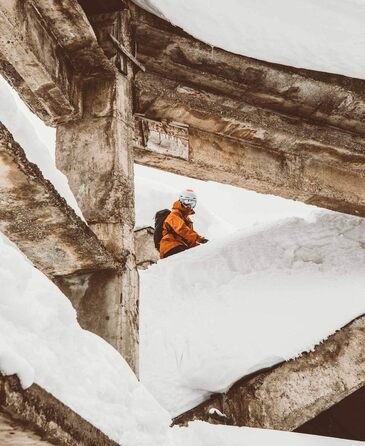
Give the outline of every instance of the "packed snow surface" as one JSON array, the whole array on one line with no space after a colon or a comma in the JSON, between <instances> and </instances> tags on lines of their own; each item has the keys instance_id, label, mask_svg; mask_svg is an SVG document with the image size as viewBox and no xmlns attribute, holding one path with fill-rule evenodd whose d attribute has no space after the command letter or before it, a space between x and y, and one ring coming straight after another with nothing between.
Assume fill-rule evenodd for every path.
<instances>
[{"instance_id":1,"label":"packed snow surface","mask_svg":"<svg viewBox=\"0 0 365 446\"><path fill-rule=\"evenodd\" d=\"M156 14L162 16L200 40L231 52L275 63L327 72L335 73L365 79L365 61L363 55L363 50L365 43L365 0L359 0L228 0L133 0L138 4Z\"/></svg>"},{"instance_id":2,"label":"packed snow surface","mask_svg":"<svg viewBox=\"0 0 365 446\"><path fill-rule=\"evenodd\" d=\"M141 380L163 406L174 416L200 403L212 392L224 391L239 378L261 369L289 359L309 350L338 329L365 312L364 290L365 286L365 220L328 211L317 211L310 219L291 218L271 225L242 230L227 237L161 261L141 274Z\"/></svg>"}]
</instances>

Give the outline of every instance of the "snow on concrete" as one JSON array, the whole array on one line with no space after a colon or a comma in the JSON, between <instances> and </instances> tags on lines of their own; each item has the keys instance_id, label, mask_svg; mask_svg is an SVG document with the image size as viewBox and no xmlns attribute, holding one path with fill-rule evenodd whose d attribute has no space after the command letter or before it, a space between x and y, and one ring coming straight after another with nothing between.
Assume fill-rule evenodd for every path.
<instances>
[{"instance_id":1,"label":"snow on concrete","mask_svg":"<svg viewBox=\"0 0 365 446\"><path fill-rule=\"evenodd\" d=\"M138 4L156 14L164 17L197 38L216 47L222 48L231 52L275 63L350 76L365 79L365 61L363 55L363 48L365 44L365 2L361 0L259 0L198 0L133 0Z\"/></svg>"},{"instance_id":2,"label":"snow on concrete","mask_svg":"<svg viewBox=\"0 0 365 446\"><path fill-rule=\"evenodd\" d=\"M139 382L127 364L117 351L99 337L82 329L77 322L75 312L67 298L4 237L0 237L0 284L1 288L0 311L0 371L4 374L17 373L21 380L23 387L28 387L33 381L37 383L110 437L124 446L151 446L168 444L167 433L170 422L170 417Z\"/></svg>"},{"instance_id":3,"label":"snow on concrete","mask_svg":"<svg viewBox=\"0 0 365 446\"><path fill-rule=\"evenodd\" d=\"M227 426L212 425L204 422L195 422L189 424L188 428L173 429L174 446L269 446L358 446L363 445L363 442L308 435L289 432L284 432L251 428L242 428Z\"/></svg>"},{"instance_id":4,"label":"snow on concrete","mask_svg":"<svg viewBox=\"0 0 365 446\"><path fill-rule=\"evenodd\" d=\"M55 129L51 129L45 126L42 121L33 114L25 105L14 90L10 86L0 74L0 120L8 129L12 134L14 138L21 146L25 152L28 160L37 165L42 172L45 178L49 180L60 194L82 219L83 217L75 198L68 184L67 178L55 167Z\"/></svg>"},{"instance_id":5,"label":"snow on concrete","mask_svg":"<svg viewBox=\"0 0 365 446\"><path fill-rule=\"evenodd\" d=\"M242 230L229 236L164 260L141 274L141 380L173 417L193 407L208 397L210 393L224 391L239 378L258 370L292 358L313 347L338 329L365 312L364 290L365 286L365 220L328 211L318 211L309 219L292 218L271 225Z\"/></svg>"}]
</instances>

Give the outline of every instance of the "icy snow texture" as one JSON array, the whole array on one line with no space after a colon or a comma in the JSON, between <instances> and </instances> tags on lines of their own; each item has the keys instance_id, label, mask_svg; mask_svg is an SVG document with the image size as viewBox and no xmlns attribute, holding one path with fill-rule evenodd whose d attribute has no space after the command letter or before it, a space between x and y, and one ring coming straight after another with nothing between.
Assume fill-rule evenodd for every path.
<instances>
[{"instance_id":1,"label":"icy snow texture","mask_svg":"<svg viewBox=\"0 0 365 446\"><path fill-rule=\"evenodd\" d=\"M139 5L165 18L197 38L211 45L238 54L280 64L345 75L365 79L365 61L363 55L363 49L365 45L365 2L361 0L243 0L186 0L182 1L172 0L133 0Z\"/></svg>"},{"instance_id":2,"label":"icy snow texture","mask_svg":"<svg viewBox=\"0 0 365 446\"><path fill-rule=\"evenodd\" d=\"M0 311L0 370L5 374L18 373L24 387L29 386L34 381L69 406L87 420L124 446L154 446L158 444L166 445L166 433L171 420L168 415L139 382L119 353L98 336L81 329L76 320L76 314L69 301L63 295L42 273L35 269L11 243L1 236L0 241L0 280L1 288Z\"/></svg>"},{"instance_id":3,"label":"icy snow texture","mask_svg":"<svg viewBox=\"0 0 365 446\"><path fill-rule=\"evenodd\" d=\"M67 178L55 167L54 156L55 144L51 134L55 134L55 130L47 128L38 118L29 111L13 89L7 83L0 74L0 120L8 129L12 133L14 138L21 146L25 152L28 160L37 165L42 172L45 178L49 180L60 194L82 219L83 217L75 198L69 187Z\"/></svg>"},{"instance_id":4,"label":"icy snow texture","mask_svg":"<svg viewBox=\"0 0 365 446\"><path fill-rule=\"evenodd\" d=\"M365 312L364 290L365 286L365 220L328 211L319 211L309 220L294 218L266 227L241 231L225 238L164 260L141 274L141 380L163 406L174 416L200 403L212 392L224 391L235 381L245 375L288 359L310 350L318 343L353 319Z\"/></svg>"}]
</instances>

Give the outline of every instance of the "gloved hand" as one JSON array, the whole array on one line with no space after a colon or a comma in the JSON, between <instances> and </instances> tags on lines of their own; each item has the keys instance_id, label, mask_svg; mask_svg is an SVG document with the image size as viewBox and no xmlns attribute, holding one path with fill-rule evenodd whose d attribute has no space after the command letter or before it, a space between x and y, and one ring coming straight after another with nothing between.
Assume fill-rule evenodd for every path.
<instances>
[{"instance_id":1,"label":"gloved hand","mask_svg":"<svg viewBox=\"0 0 365 446\"><path fill-rule=\"evenodd\" d=\"M209 240L204 237L201 237L199 241L199 243L204 244L208 242Z\"/></svg>"}]
</instances>

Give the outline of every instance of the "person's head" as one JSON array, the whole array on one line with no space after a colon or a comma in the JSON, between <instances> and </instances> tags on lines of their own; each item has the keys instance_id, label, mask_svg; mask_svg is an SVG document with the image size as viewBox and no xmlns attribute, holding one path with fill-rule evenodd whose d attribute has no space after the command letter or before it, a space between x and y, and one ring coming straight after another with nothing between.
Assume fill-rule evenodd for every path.
<instances>
[{"instance_id":1,"label":"person's head","mask_svg":"<svg viewBox=\"0 0 365 446\"><path fill-rule=\"evenodd\" d=\"M195 192L191 189L186 189L180 193L179 198L180 203L187 209L194 209L197 203L197 197Z\"/></svg>"}]
</instances>

